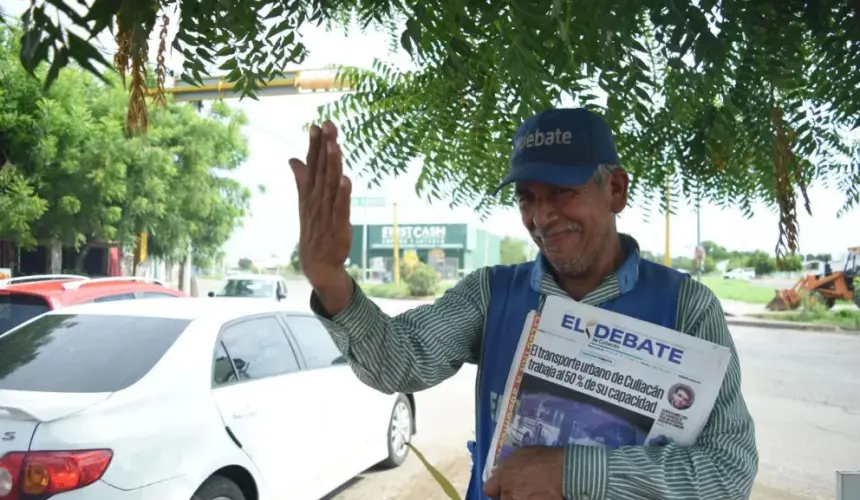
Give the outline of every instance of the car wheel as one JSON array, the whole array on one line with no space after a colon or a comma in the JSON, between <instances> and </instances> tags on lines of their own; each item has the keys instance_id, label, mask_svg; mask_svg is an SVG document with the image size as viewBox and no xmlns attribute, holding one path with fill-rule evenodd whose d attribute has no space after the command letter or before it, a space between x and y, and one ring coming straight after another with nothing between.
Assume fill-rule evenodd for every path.
<instances>
[{"instance_id":1,"label":"car wheel","mask_svg":"<svg viewBox=\"0 0 860 500\"><path fill-rule=\"evenodd\" d=\"M191 500L246 500L245 496L239 487L232 481L226 478L219 476L212 476L203 483L192 496Z\"/></svg>"},{"instance_id":2,"label":"car wheel","mask_svg":"<svg viewBox=\"0 0 860 500\"><path fill-rule=\"evenodd\" d=\"M388 457L382 464L383 467L391 468L396 467L402 464L408 456L409 452L408 444L412 438L413 419L411 407L409 401L405 395L399 394L392 409L387 432L388 453Z\"/></svg>"}]
</instances>

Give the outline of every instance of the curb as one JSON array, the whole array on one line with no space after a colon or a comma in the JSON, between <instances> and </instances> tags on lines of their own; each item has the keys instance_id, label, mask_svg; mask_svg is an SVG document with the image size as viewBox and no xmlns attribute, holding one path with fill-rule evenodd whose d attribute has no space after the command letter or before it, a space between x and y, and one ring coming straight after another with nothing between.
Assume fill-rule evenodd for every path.
<instances>
[{"instance_id":1,"label":"curb","mask_svg":"<svg viewBox=\"0 0 860 500\"><path fill-rule=\"evenodd\" d=\"M787 330L830 332L850 334L860 333L860 330L844 328L833 325L827 325L797 322L775 321L765 321L754 319L750 319L738 316L726 315L725 319L728 325Z\"/></svg>"}]
</instances>

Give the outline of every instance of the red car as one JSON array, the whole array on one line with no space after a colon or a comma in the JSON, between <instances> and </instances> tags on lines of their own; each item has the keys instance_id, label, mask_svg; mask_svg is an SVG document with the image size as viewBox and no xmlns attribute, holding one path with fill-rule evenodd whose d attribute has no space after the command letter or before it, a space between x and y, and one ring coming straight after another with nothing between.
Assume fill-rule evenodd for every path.
<instances>
[{"instance_id":1,"label":"red car","mask_svg":"<svg viewBox=\"0 0 860 500\"><path fill-rule=\"evenodd\" d=\"M186 297L183 292L164 286L161 282L147 278L129 276L125 277L94 278L72 275L40 275L0 280L0 334L5 332L45 312L67 306L86 303L136 299L173 297Z\"/></svg>"}]
</instances>

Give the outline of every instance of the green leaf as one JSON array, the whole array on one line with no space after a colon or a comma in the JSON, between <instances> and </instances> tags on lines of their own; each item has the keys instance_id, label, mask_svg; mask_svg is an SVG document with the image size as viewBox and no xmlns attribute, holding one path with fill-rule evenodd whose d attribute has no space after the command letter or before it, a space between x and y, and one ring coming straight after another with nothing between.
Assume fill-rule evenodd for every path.
<instances>
[{"instance_id":1,"label":"green leaf","mask_svg":"<svg viewBox=\"0 0 860 500\"><path fill-rule=\"evenodd\" d=\"M457 491L446 477L433 466L415 446L408 442L407 445L411 451L415 454L434 479L440 486L448 498L452 500L462 500Z\"/></svg>"},{"instance_id":2,"label":"green leaf","mask_svg":"<svg viewBox=\"0 0 860 500\"><path fill-rule=\"evenodd\" d=\"M404 50L411 56L413 55L413 49L409 31L408 30L404 30L401 35L400 39L400 43Z\"/></svg>"},{"instance_id":3,"label":"green leaf","mask_svg":"<svg viewBox=\"0 0 860 500\"><path fill-rule=\"evenodd\" d=\"M833 133L860 125L860 57L855 31L846 25L857 10L845 2L822 6L808 2L783 3L778 6L745 1L728 10L722 3L667 0L610 8L603 4L515 0L508 2L464 1L430 5L418 0L291 3L278 0L239 0L227 2L182 2L170 25L179 27L173 45L184 57L182 74L198 82L214 58L224 58L221 68L244 95L253 96L256 83L305 60L308 54L301 34L316 23L340 28L354 20L388 34L390 47L402 47L414 63L408 71L377 62L371 72L356 75L355 91L343 106L329 105L321 111L341 122L346 158L372 179L398 173L410 162L422 158L422 188L457 205L470 204L482 215L511 200L486 196L504 174L512 128L538 109L566 104L568 95L588 94L600 87L609 97L606 103L587 99L579 101L608 117L627 168L633 173L632 200L645 200L660 193L666 172L675 172L682 196L745 209L758 201L780 209L783 229L794 231L796 200L789 199L790 189L775 190L772 108L783 109L787 125L799 129L806 107L815 116L792 151L803 174L790 176L790 182L827 182L840 188L849 207L860 202L858 190L843 169L857 152L850 138ZM74 48L65 30L37 4L25 13L27 35L18 50L25 68L40 77L67 53L93 74L103 72L102 63ZM93 0L84 16L89 27L67 20L84 39L113 24L118 13L124 26L134 29L137 40L153 40L160 3L149 0ZM63 0L48 0L64 8ZM714 104L724 109L714 116Z\"/></svg>"}]
</instances>

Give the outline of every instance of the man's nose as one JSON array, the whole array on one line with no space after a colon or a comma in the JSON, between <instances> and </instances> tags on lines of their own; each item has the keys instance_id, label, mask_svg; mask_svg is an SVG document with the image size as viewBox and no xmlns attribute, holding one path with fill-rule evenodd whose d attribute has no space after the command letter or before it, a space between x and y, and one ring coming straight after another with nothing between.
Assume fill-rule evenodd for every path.
<instances>
[{"instance_id":1,"label":"man's nose","mask_svg":"<svg viewBox=\"0 0 860 500\"><path fill-rule=\"evenodd\" d=\"M550 200L544 198L535 200L534 204L533 221L536 227L543 229L548 227L557 220L559 216L554 203Z\"/></svg>"}]
</instances>

